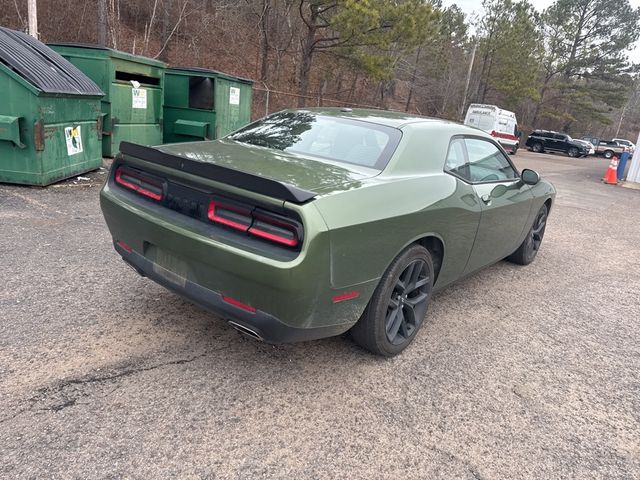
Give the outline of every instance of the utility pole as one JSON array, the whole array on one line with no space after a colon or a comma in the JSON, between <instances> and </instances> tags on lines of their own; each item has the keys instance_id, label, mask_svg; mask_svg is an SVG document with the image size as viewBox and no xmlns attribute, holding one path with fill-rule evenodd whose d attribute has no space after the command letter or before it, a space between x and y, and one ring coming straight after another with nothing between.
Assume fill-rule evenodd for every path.
<instances>
[{"instance_id":1,"label":"utility pole","mask_svg":"<svg viewBox=\"0 0 640 480\"><path fill-rule=\"evenodd\" d=\"M37 16L37 7L36 0L28 0L28 24L29 34L35 38L38 39Z\"/></svg>"},{"instance_id":2,"label":"utility pole","mask_svg":"<svg viewBox=\"0 0 640 480\"><path fill-rule=\"evenodd\" d=\"M466 81L462 102L460 109L460 118L462 119L464 114L464 110L466 103L471 76L474 63L477 46L477 41L474 41L474 43L470 61Z\"/></svg>"}]
</instances>

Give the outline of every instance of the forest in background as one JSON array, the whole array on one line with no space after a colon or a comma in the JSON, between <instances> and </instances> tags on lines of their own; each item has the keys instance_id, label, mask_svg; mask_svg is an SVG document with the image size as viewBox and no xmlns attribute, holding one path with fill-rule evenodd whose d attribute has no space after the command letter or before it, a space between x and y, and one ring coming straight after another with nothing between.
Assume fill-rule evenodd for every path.
<instances>
[{"instance_id":1,"label":"forest in background","mask_svg":"<svg viewBox=\"0 0 640 480\"><path fill-rule=\"evenodd\" d=\"M577 136L584 134L635 139L640 128L640 65L633 65L626 56L640 36L640 9L633 9L627 0L558 0L543 12L537 12L528 0L483 0L483 15L469 19L456 5L444 8L439 0L76 0L38 0L39 36L43 42L73 42L94 43L163 60L174 66L198 66L254 79L254 118L284 108L299 106L364 106L397 110L460 121L469 103L492 103L516 112L524 134L537 127L558 130ZM27 0L0 0L0 25L24 31L27 27Z\"/></svg>"}]
</instances>

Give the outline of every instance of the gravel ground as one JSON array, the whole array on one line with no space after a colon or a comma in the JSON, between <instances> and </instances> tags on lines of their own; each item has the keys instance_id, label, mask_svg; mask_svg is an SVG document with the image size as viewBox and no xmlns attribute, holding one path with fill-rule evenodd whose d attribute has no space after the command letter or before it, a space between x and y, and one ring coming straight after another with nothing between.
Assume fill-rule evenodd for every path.
<instances>
[{"instance_id":1,"label":"gravel ground","mask_svg":"<svg viewBox=\"0 0 640 480\"><path fill-rule=\"evenodd\" d=\"M607 161L518 152L516 164L537 169L557 185L558 195L538 259L528 268L501 262L435 296L425 325L414 344L401 356L386 360L370 356L352 344L347 336L294 345L272 346L246 339L227 325L128 269L113 250L99 210L97 194L105 171L43 189L0 185L0 256L4 272L0 296L0 478L174 478L445 479L640 478L640 350L638 339L640 292L640 191L600 184Z\"/></svg>"}]
</instances>

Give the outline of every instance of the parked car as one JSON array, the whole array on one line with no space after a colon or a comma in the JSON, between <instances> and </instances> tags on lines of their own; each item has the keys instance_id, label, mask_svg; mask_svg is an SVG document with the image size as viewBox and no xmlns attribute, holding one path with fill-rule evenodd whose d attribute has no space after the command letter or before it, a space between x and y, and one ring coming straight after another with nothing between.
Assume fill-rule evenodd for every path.
<instances>
[{"instance_id":1,"label":"parked car","mask_svg":"<svg viewBox=\"0 0 640 480\"><path fill-rule=\"evenodd\" d=\"M520 134L515 113L502 109L495 105L475 104L471 104L468 109L465 119L464 124L481 129L493 137L511 154L515 154L519 148Z\"/></svg>"},{"instance_id":2,"label":"parked car","mask_svg":"<svg viewBox=\"0 0 640 480\"><path fill-rule=\"evenodd\" d=\"M574 141L584 145L588 150L588 154L591 155L595 155L595 149L594 145L590 142L585 140L577 139L573 139Z\"/></svg>"},{"instance_id":3,"label":"parked car","mask_svg":"<svg viewBox=\"0 0 640 480\"><path fill-rule=\"evenodd\" d=\"M393 356L409 345L422 325L432 294L471 273L503 259L525 265L533 261L541 245L556 189L532 170L518 171L495 139L481 131L452 122L371 110L310 109L284 111L268 116L220 140L146 147L123 142L100 195L101 208L118 254L139 273L228 320L231 326L252 337L275 343L308 340L337 335L349 330L357 343L375 354Z\"/></svg>"},{"instance_id":4,"label":"parked car","mask_svg":"<svg viewBox=\"0 0 640 480\"><path fill-rule=\"evenodd\" d=\"M627 147L618 143L618 142L611 140L600 140L595 146L595 150L597 155L601 155L608 159L612 158L615 155L620 156L623 152L627 151Z\"/></svg>"},{"instance_id":5,"label":"parked car","mask_svg":"<svg viewBox=\"0 0 640 480\"><path fill-rule=\"evenodd\" d=\"M580 139L590 142L590 143L595 146L596 145L600 142L600 138L599 137L591 136L584 136Z\"/></svg>"},{"instance_id":6,"label":"parked car","mask_svg":"<svg viewBox=\"0 0 640 480\"><path fill-rule=\"evenodd\" d=\"M536 130L526 139L526 146L534 152L539 153L547 151L560 152L565 153L571 157L579 157L588 155L588 149L585 145L573 140L569 135L553 131L541 130Z\"/></svg>"},{"instance_id":7,"label":"parked car","mask_svg":"<svg viewBox=\"0 0 640 480\"><path fill-rule=\"evenodd\" d=\"M619 144L627 147L630 154L631 155L633 155L635 151L636 145L632 142L628 140L624 139L620 139L614 138L615 139L611 139Z\"/></svg>"}]
</instances>

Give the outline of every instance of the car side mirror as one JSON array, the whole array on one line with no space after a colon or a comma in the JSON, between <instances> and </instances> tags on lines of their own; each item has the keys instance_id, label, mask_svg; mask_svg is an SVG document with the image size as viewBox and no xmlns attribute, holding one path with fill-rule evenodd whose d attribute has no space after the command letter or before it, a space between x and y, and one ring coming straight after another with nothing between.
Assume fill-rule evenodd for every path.
<instances>
[{"instance_id":1,"label":"car side mirror","mask_svg":"<svg viewBox=\"0 0 640 480\"><path fill-rule=\"evenodd\" d=\"M522 182L528 185L536 185L540 180L540 176L536 171L529 169L524 169L521 173L521 178Z\"/></svg>"}]
</instances>

